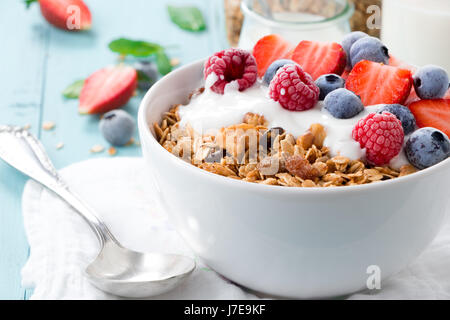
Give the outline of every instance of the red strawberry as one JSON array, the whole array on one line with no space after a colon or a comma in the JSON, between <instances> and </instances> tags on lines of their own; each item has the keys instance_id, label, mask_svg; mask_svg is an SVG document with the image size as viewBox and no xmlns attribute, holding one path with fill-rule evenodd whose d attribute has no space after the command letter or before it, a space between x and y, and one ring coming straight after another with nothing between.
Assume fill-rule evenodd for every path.
<instances>
[{"instance_id":1,"label":"red strawberry","mask_svg":"<svg viewBox=\"0 0 450 320\"><path fill-rule=\"evenodd\" d=\"M407 99L405 103L406 106L408 106L412 103L420 100L420 99L417 95L415 91L414 86L413 86L411 90L411 92ZM442 99L450 99L450 89L449 89Z\"/></svg>"},{"instance_id":2,"label":"red strawberry","mask_svg":"<svg viewBox=\"0 0 450 320\"><path fill-rule=\"evenodd\" d=\"M360 96L362 101L365 106L379 104L403 104L411 92L412 82L412 76L409 70L391 66L384 65L379 63L363 60L356 64L350 73L346 82L346 88L351 91Z\"/></svg>"},{"instance_id":3,"label":"red strawberry","mask_svg":"<svg viewBox=\"0 0 450 320\"><path fill-rule=\"evenodd\" d=\"M97 71L86 79L79 98L79 112L90 114L103 113L120 107L127 103L132 96L137 86L137 73L135 69L129 66L120 65L118 66L110 66Z\"/></svg>"},{"instance_id":4,"label":"red strawberry","mask_svg":"<svg viewBox=\"0 0 450 320\"><path fill-rule=\"evenodd\" d=\"M416 101L420 100L420 99L417 95L415 91L414 86L412 86L410 93L404 104L405 105L407 106L412 103Z\"/></svg>"},{"instance_id":5,"label":"red strawberry","mask_svg":"<svg viewBox=\"0 0 450 320\"><path fill-rule=\"evenodd\" d=\"M261 77L264 75L268 67L276 60L285 58L289 56L289 52L291 51L292 45L278 35L272 34L273 35L268 35L260 39L255 45L253 49L253 55L256 59L258 71L258 76Z\"/></svg>"},{"instance_id":6,"label":"red strawberry","mask_svg":"<svg viewBox=\"0 0 450 320\"><path fill-rule=\"evenodd\" d=\"M347 61L346 54L344 50L340 44L332 42L327 43L308 41L304 40L297 45L292 56L292 60L298 63L302 67L304 71L308 73L315 79L322 75L332 73L341 75L345 69Z\"/></svg>"},{"instance_id":7,"label":"red strawberry","mask_svg":"<svg viewBox=\"0 0 450 320\"><path fill-rule=\"evenodd\" d=\"M345 80L347 80L348 77L350 73L350 70L346 70L342 73L341 77Z\"/></svg>"},{"instance_id":8,"label":"red strawberry","mask_svg":"<svg viewBox=\"0 0 450 320\"><path fill-rule=\"evenodd\" d=\"M432 127L438 129L442 131L448 136L450 136L450 99L437 99L433 100L420 100L412 103L409 107L415 118L418 127Z\"/></svg>"},{"instance_id":9,"label":"red strawberry","mask_svg":"<svg viewBox=\"0 0 450 320\"><path fill-rule=\"evenodd\" d=\"M443 99L450 99L450 88L444 96Z\"/></svg>"},{"instance_id":10,"label":"red strawberry","mask_svg":"<svg viewBox=\"0 0 450 320\"><path fill-rule=\"evenodd\" d=\"M415 73L415 72L417 68L406 63L398 59L392 55L390 55L389 64L391 66L395 66L403 69L407 69L411 71L411 73Z\"/></svg>"},{"instance_id":11,"label":"red strawberry","mask_svg":"<svg viewBox=\"0 0 450 320\"><path fill-rule=\"evenodd\" d=\"M34 1L38 1L40 5L41 13L48 22L59 28L71 31L76 31L90 29L91 25L91 14L86 4L81 0L27 0L27 7Z\"/></svg>"}]
</instances>

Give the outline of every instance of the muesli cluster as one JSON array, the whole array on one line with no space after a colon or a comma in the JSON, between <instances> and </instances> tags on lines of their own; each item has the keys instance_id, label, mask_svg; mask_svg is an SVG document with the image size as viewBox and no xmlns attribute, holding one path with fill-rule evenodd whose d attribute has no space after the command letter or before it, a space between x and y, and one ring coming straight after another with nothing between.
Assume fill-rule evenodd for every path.
<instances>
[{"instance_id":1,"label":"muesli cluster","mask_svg":"<svg viewBox=\"0 0 450 320\"><path fill-rule=\"evenodd\" d=\"M222 176L254 183L295 187L322 187L359 185L397 178L437 164L450 156L450 141L448 137L450 118L449 80L446 72L441 68L431 65L416 69L391 57L386 47L378 40L360 32L348 34L341 44L302 41L295 47L277 35L264 36L254 47L253 52L232 48L216 53L207 59L204 68L205 86L192 93L188 104L173 106L163 117L161 123L154 123L154 131L159 142L166 150L199 168Z\"/></svg>"}]
</instances>

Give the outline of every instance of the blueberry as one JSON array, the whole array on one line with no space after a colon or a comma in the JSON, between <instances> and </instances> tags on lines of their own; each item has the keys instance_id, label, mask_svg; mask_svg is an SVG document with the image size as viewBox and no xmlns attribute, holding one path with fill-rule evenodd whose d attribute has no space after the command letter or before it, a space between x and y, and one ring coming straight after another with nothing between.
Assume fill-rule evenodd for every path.
<instances>
[{"instance_id":1,"label":"blueberry","mask_svg":"<svg viewBox=\"0 0 450 320\"><path fill-rule=\"evenodd\" d=\"M324 101L324 108L336 118L341 119L348 119L353 117L359 113L364 109L363 103L362 103L360 98L352 92L344 88L340 88L333 91L327 95Z\"/></svg>"},{"instance_id":2,"label":"blueberry","mask_svg":"<svg viewBox=\"0 0 450 320\"><path fill-rule=\"evenodd\" d=\"M270 85L270 83L273 78L278 70L279 69L283 66L287 64L297 64L293 61L288 59L281 59L273 62L268 68L266 72L263 77L263 83L267 84L265 85Z\"/></svg>"},{"instance_id":3,"label":"blueberry","mask_svg":"<svg viewBox=\"0 0 450 320\"><path fill-rule=\"evenodd\" d=\"M100 121L100 129L104 137L107 141L113 145L118 146L122 146L128 143L132 137L134 133L135 129L135 121L130 114L122 110L113 110L106 113Z\"/></svg>"},{"instance_id":4,"label":"blueberry","mask_svg":"<svg viewBox=\"0 0 450 320\"><path fill-rule=\"evenodd\" d=\"M138 74L138 85L139 89L143 90L147 90L157 81L159 77L159 73L157 67L154 63L147 61L140 61L136 63L135 62L134 67Z\"/></svg>"},{"instance_id":5,"label":"blueberry","mask_svg":"<svg viewBox=\"0 0 450 320\"><path fill-rule=\"evenodd\" d=\"M394 115L401 121L403 129L405 135L409 134L415 130L416 124L415 118L414 116L408 108L402 105L398 104L386 104L378 110L378 113L382 113L382 112L386 111Z\"/></svg>"},{"instance_id":6,"label":"blueberry","mask_svg":"<svg viewBox=\"0 0 450 320\"><path fill-rule=\"evenodd\" d=\"M414 87L417 94L421 99L438 99L443 97L449 88L449 78L447 72L443 68L433 65L426 65L426 66L419 68L413 77L414 83Z\"/></svg>"},{"instance_id":7,"label":"blueberry","mask_svg":"<svg viewBox=\"0 0 450 320\"><path fill-rule=\"evenodd\" d=\"M339 76L335 74L327 74L319 77L315 82L318 87L319 87L320 91L319 100L324 100L327 95L331 92L339 88L343 88L345 84L345 80Z\"/></svg>"},{"instance_id":8,"label":"blueberry","mask_svg":"<svg viewBox=\"0 0 450 320\"><path fill-rule=\"evenodd\" d=\"M410 163L419 169L424 169L436 164L444 160L450 156L450 140L442 131L429 127L424 127L411 134L405 145L405 153Z\"/></svg>"},{"instance_id":9,"label":"blueberry","mask_svg":"<svg viewBox=\"0 0 450 320\"><path fill-rule=\"evenodd\" d=\"M350 56L352 67L360 61L365 60L386 64L386 66L389 62L389 55L387 47L378 39L374 37L365 37L356 41L352 46L350 50Z\"/></svg>"},{"instance_id":10,"label":"blueberry","mask_svg":"<svg viewBox=\"0 0 450 320\"><path fill-rule=\"evenodd\" d=\"M341 43L342 46L347 56L347 68L351 69L352 65L351 64L350 55L350 51L353 44L358 40L362 38L369 37L366 33L360 31L356 31L348 34L344 37Z\"/></svg>"}]
</instances>

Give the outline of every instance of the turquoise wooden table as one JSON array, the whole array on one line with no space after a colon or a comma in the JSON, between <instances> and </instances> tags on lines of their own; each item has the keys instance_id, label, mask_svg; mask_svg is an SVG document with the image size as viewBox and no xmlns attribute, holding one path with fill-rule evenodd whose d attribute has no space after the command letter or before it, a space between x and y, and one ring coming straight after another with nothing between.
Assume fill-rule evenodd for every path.
<instances>
[{"instance_id":1,"label":"turquoise wooden table","mask_svg":"<svg viewBox=\"0 0 450 320\"><path fill-rule=\"evenodd\" d=\"M206 0L177 1L173 0L85 0L93 15L93 28L88 32L72 33L56 29L48 24L41 16L38 5L33 5L28 11L21 0L1 0L0 8L0 124L31 125L30 130L40 138L57 168L61 168L72 163L95 157L109 157L108 153L93 154L89 151L92 146L98 144L108 147L98 130L98 117L78 115L76 100L65 100L60 93L66 86L76 80L84 78L93 72L107 65L116 63L117 56L108 50L107 44L112 40L121 37L152 41L171 48L168 52L171 57L177 58L184 64L203 57L220 49L224 42L220 28L215 27L220 17L214 7L216 1ZM32 291L22 289L20 271L30 253L23 226L21 212L21 197L26 178L0 161L0 299L27 299ZM167 4L192 4L198 6L205 16L208 28L203 33L185 32L170 22L166 8ZM118 148L116 156L140 156L139 146ZM142 94L132 98L125 109L136 116ZM44 121L53 121L56 125L52 131L41 130ZM60 143L65 144L61 150L55 147Z\"/></svg>"}]
</instances>

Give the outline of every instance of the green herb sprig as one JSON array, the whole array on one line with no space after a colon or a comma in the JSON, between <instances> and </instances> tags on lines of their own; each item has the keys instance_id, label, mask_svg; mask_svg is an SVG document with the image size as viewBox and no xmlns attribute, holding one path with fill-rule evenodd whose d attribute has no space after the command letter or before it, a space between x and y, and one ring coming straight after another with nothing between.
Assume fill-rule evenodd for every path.
<instances>
[{"instance_id":1,"label":"green herb sprig","mask_svg":"<svg viewBox=\"0 0 450 320\"><path fill-rule=\"evenodd\" d=\"M206 29L206 25L205 20L201 12L197 7L191 6L176 6L168 5L168 11L171 21L177 25L182 29L189 31L196 32L202 31Z\"/></svg>"},{"instance_id":2,"label":"green herb sprig","mask_svg":"<svg viewBox=\"0 0 450 320\"><path fill-rule=\"evenodd\" d=\"M165 48L155 43L139 40L133 40L124 38L120 38L110 42L108 46L110 50L119 54L123 56L129 55L140 58L144 57L155 56L156 63L158 70L160 74L165 75L172 70L172 65L170 64L170 60L165 52Z\"/></svg>"}]
</instances>

